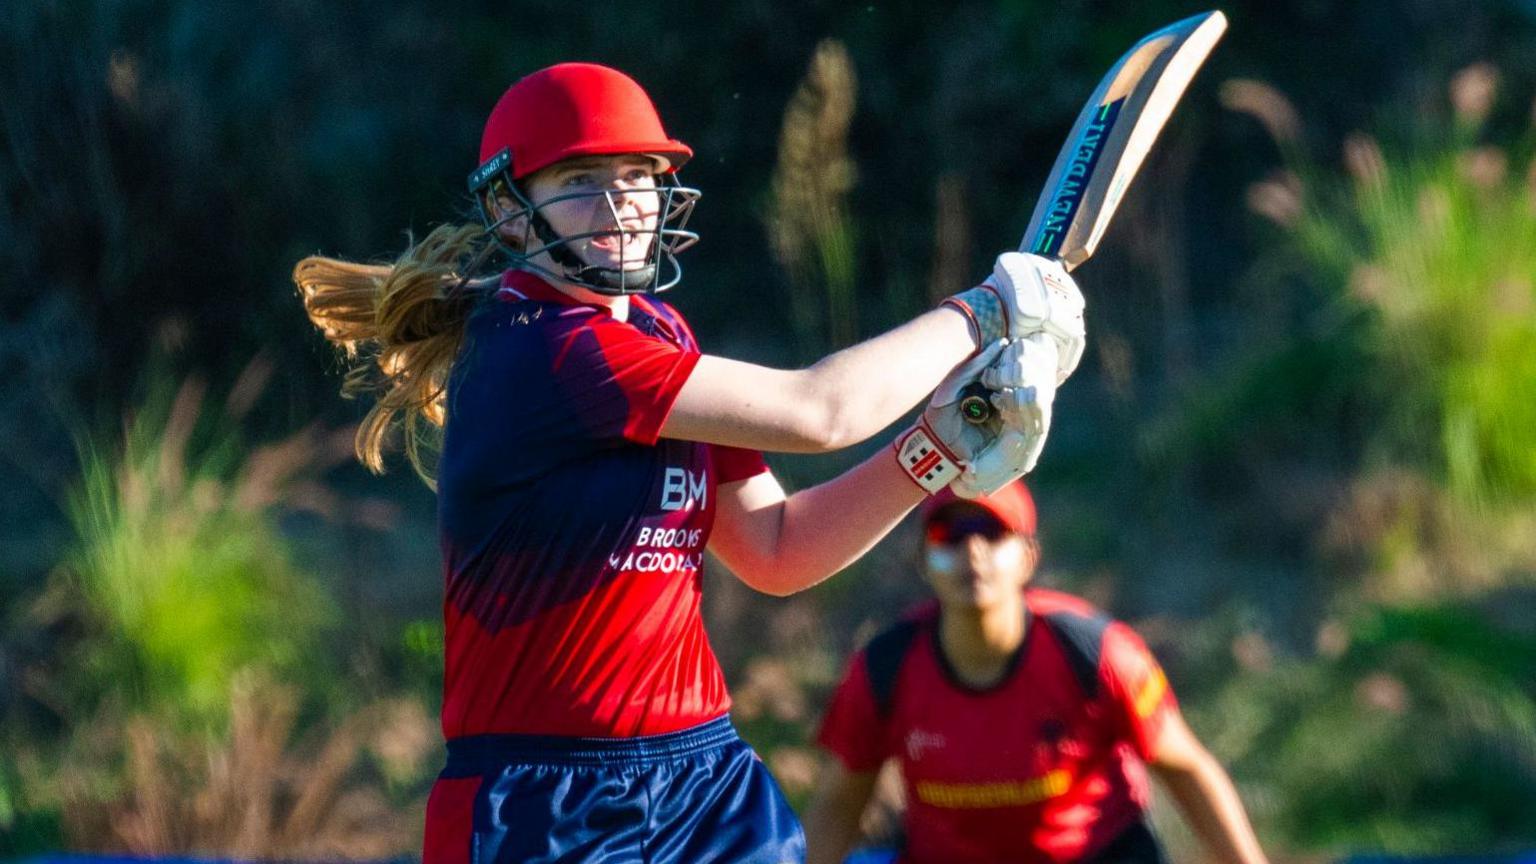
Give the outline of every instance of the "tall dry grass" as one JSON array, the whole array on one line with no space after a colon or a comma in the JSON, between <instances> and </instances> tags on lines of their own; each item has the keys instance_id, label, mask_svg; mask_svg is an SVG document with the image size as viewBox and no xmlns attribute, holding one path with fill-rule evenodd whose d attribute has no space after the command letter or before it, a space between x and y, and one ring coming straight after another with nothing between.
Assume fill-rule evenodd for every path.
<instances>
[{"instance_id":1,"label":"tall dry grass","mask_svg":"<svg viewBox=\"0 0 1536 864\"><path fill-rule=\"evenodd\" d=\"M857 337L856 232L846 202L857 173L847 145L856 102L857 78L848 50L835 38L819 42L806 73L787 106L782 123L768 221L775 256L791 277L793 323L802 354L820 356L828 347L849 345Z\"/></svg>"},{"instance_id":2,"label":"tall dry grass","mask_svg":"<svg viewBox=\"0 0 1536 864\"><path fill-rule=\"evenodd\" d=\"M1275 89L1256 82L1230 82L1222 91L1228 107L1253 117L1277 140L1285 165L1248 191L1251 209L1279 227L1285 287L1289 292L1264 341L1256 340L1184 415L1188 452L1225 471L1224 482L1258 484L1269 522L1284 519L1287 495L1310 486L1327 490L1301 553L1328 592L1312 604L1314 643L1266 638L1260 627L1234 626L1227 659L1206 649L1207 678L1223 682L1211 696L1189 702L1192 724L1247 783L1243 792L1265 830L1298 848L1334 853L1361 848L1412 856L1528 847L1536 838L1536 690L1530 674L1536 655L1529 607L1536 601L1536 294L1536 193L1530 180L1535 129L1506 136L1493 126L1499 75L1489 66L1472 66L1455 77L1444 99L1417 107L1425 128L1354 133L1339 144L1338 167L1308 154L1300 113ZM1183 638L1218 638L1208 623Z\"/></svg>"},{"instance_id":3,"label":"tall dry grass","mask_svg":"<svg viewBox=\"0 0 1536 864\"><path fill-rule=\"evenodd\" d=\"M360 710L335 726L299 731L300 696L294 688L273 684L257 675L242 675L230 691L227 737L174 729L158 716L136 714L118 728L96 726L94 748L124 751L123 773L113 795L103 801L92 770L66 764L57 780L65 830L73 848L143 855L195 854L242 859L335 860L384 858L412 851L420 838L420 807L401 809L382 793L383 784L368 763L370 748L385 749L403 739L420 760L426 753L419 724L431 725L424 713L416 713L416 728L400 729L398 708L385 702ZM377 739L394 726L382 746Z\"/></svg>"},{"instance_id":4,"label":"tall dry grass","mask_svg":"<svg viewBox=\"0 0 1536 864\"><path fill-rule=\"evenodd\" d=\"M929 277L929 300L935 304L962 289L973 277L970 259L972 247L972 228L968 206L969 194L966 181L962 175L954 172L945 172L935 180L935 216L933 256Z\"/></svg>"},{"instance_id":5,"label":"tall dry grass","mask_svg":"<svg viewBox=\"0 0 1536 864\"><path fill-rule=\"evenodd\" d=\"M331 603L320 583L298 569L276 524L275 510L304 510L338 518L343 505L318 477L350 454L350 432L311 425L279 441L248 448L241 439L240 422L253 407L272 370L270 361L258 359L248 367L221 405L210 405L205 382L194 376L177 383L165 377L150 384L150 397L126 419L117 442L82 441L82 479L71 497L69 511L76 539L51 583L44 606L81 621L89 635L80 656L76 697L88 705L111 694L125 695L132 705L176 704L190 716L222 714L230 681L239 669L254 665L288 675L313 659L323 632L335 620Z\"/></svg>"},{"instance_id":6,"label":"tall dry grass","mask_svg":"<svg viewBox=\"0 0 1536 864\"><path fill-rule=\"evenodd\" d=\"M1343 496L1324 537L1328 547L1372 575L1370 590L1379 600L1403 600L1491 590L1536 569L1536 270L1536 127L1512 138L1496 136L1488 127L1500 84L1497 69L1478 63L1455 75L1442 102L1421 112L1444 121L1387 139L1359 131L1340 145L1342 173L1324 167L1304 151L1300 115L1281 92L1257 82L1228 82L1222 93L1228 107L1257 118L1287 156L1287 167L1249 189L1249 206L1286 232L1299 280L1322 287L1314 308L1298 310L1307 328L1295 342L1297 366L1333 352L1348 359L1317 382L1302 407L1333 423L1341 410L1355 411L1363 469Z\"/></svg>"},{"instance_id":7,"label":"tall dry grass","mask_svg":"<svg viewBox=\"0 0 1536 864\"><path fill-rule=\"evenodd\" d=\"M373 858L409 852L419 839L419 788L438 737L424 707L412 700L368 701L345 683L347 657L337 655L332 641L340 617L325 582L299 565L279 517L305 511L342 522L386 524L377 502L350 502L326 486L324 472L351 457L352 431L313 424L279 440L250 446L242 432L275 368L261 357L246 368L223 400L213 399L200 377L152 376L145 401L126 418L117 436L81 440L82 476L68 503L75 538L46 587L30 604L21 627L48 650L16 673L34 717L26 727L4 727L15 771L3 772L4 797L27 812L5 822L56 825L57 838L28 841L85 850L257 858Z\"/></svg>"}]
</instances>

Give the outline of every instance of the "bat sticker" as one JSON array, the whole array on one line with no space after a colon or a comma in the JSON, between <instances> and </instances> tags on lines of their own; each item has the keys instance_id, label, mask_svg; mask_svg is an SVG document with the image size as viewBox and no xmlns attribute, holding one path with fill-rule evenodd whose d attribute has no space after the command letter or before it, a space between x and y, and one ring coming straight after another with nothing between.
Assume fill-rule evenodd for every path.
<instances>
[{"instance_id":1,"label":"bat sticker","mask_svg":"<svg viewBox=\"0 0 1536 864\"><path fill-rule=\"evenodd\" d=\"M1084 129L1071 160L1064 172L1043 217L1032 253L1053 258L1065 235L1065 230L1072 222L1087 187L1087 181L1092 174L1124 102L1123 97L1102 106L1092 120Z\"/></svg>"}]
</instances>

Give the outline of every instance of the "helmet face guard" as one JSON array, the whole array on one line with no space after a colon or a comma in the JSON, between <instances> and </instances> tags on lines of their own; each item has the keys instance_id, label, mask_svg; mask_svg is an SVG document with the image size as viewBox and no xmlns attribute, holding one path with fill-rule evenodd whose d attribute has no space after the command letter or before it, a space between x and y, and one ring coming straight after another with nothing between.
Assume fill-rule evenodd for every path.
<instances>
[{"instance_id":1,"label":"helmet face guard","mask_svg":"<svg viewBox=\"0 0 1536 864\"><path fill-rule=\"evenodd\" d=\"M671 171L657 174L658 185L652 190L623 191L610 189L557 195L535 205L512 174L510 150L503 149L470 175L468 184L488 233L517 266L606 295L612 296L665 291L680 282L682 270L676 255L698 241L698 234L685 229L700 192L679 184ZM559 235L540 211L547 206L575 200L590 200L596 207L599 198L607 208L613 227L570 235ZM656 194L659 206L654 229L625 228L616 195ZM616 267L596 266L583 259L580 249L592 238L616 238L621 255ZM644 256L630 261L623 258L631 237L650 235ZM518 218L525 219L520 243L511 243L501 229ZM498 214L497 198L512 198L519 206L511 212ZM545 252L558 268L558 272L533 260Z\"/></svg>"}]
</instances>

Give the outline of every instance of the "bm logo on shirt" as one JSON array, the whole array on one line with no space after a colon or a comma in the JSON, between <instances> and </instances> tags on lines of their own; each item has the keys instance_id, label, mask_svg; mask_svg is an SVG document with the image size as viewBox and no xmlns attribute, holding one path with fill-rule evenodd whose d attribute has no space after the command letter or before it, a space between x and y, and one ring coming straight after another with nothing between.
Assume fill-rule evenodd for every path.
<instances>
[{"instance_id":1,"label":"bm logo on shirt","mask_svg":"<svg viewBox=\"0 0 1536 864\"><path fill-rule=\"evenodd\" d=\"M707 502L708 487L707 483L708 477L707 471L694 472L686 469L669 467L664 471L660 505L662 511L672 511L705 507Z\"/></svg>"}]
</instances>

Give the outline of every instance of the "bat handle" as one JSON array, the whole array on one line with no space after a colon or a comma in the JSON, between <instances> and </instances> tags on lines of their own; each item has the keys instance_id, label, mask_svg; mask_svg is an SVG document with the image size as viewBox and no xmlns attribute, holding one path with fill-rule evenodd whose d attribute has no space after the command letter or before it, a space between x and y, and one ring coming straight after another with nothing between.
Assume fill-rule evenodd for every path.
<instances>
[{"instance_id":1,"label":"bat handle","mask_svg":"<svg viewBox=\"0 0 1536 864\"><path fill-rule=\"evenodd\" d=\"M990 400L991 391L978 381L974 381L963 388L960 393L959 410L962 417L966 422L979 425L990 420L995 410Z\"/></svg>"}]
</instances>

